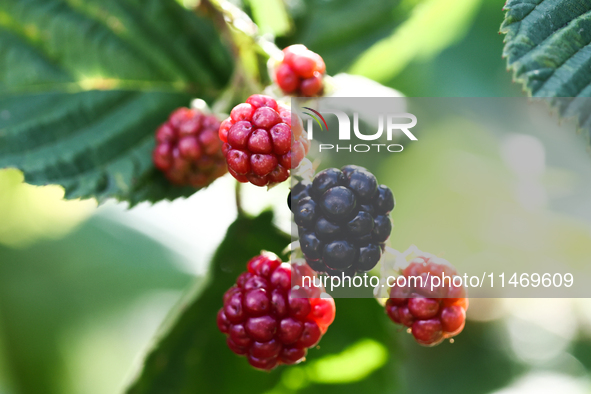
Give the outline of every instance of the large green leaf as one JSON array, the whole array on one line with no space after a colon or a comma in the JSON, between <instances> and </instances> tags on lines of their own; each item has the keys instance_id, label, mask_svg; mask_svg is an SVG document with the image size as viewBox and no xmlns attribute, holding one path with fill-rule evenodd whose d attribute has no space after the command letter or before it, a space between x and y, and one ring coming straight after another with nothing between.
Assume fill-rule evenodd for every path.
<instances>
[{"instance_id":1,"label":"large green leaf","mask_svg":"<svg viewBox=\"0 0 591 394\"><path fill-rule=\"evenodd\" d=\"M146 359L142 373L128 390L128 394L190 394L198 392L209 393L259 393L274 386L279 378L278 374L265 374L251 368L244 358L236 356L226 347L224 335L219 332L216 325L216 314L222 304L222 295L235 281L239 273L245 270L246 262L264 249L279 253L290 241L290 236L280 232L272 225L272 213L268 211L256 218L240 216L228 229L225 239L220 245L212 261L211 278L206 288L189 295L190 299L183 303L176 319L170 323L170 330L166 332Z\"/></svg>"},{"instance_id":2,"label":"large green leaf","mask_svg":"<svg viewBox=\"0 0 591 394\"><path fill-rule=\"evenodd\" d=\"M24 171L26 182L37 184L62 184L66 189L66 197L96 197L100 200L111 196L135 202L188 195L196 190L170 187L161 174L154 170L151 160L154 131L174 108L188 104L192 96L212 101L224 87L232 71L232 62L227 50L222 44L210 20L190 12L173 0L90 0L86 1L42 0L8 0L0 3L0 167L15 167Z\"/></svg>"},{"instance_id":3,"label":"large green leaf","mask_svg":"<svg viewBox=\"0 0 591 394\"><path fill-rule=\"evenodd\" d=\"M504 52L509 68L513 70L515 80L522 83L526 92L533 97L545 98L556 107L562 116L576 118L580 126L587 129L591 126L591 102L588 98L591 94L591 47L591 0L509 0L504 8L507 12L500 31L506 34Z\"/></svg>"},{"instance_id":4,"label":"large green leaf","mask_svg":"<svg viewBox=\"0 0 591 394\"><path fill-rule=\"evenodd\" d=\"M72 371L67 370L66 354L77 325L97 321L97 317L129 306L141 296L156 290L181 290L189 284L190 276L180 271L175 264L175 255L154 240L110 220L94 217L69 235L59 240L43 241L24 249L12 249L0 245L0 340L2 353L13 390L8 392L18 394L54 394L72 392L65 387L73 380Z\"/></svg>"}]
</instances>

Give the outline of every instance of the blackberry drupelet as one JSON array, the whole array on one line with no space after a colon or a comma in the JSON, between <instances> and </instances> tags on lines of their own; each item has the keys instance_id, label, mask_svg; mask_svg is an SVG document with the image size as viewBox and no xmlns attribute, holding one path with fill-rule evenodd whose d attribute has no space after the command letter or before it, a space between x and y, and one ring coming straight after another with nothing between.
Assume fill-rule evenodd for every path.
<instances>
[{"instance_id":1,"label":"blackberry drupelet","mask_svg":"<svg viewBox=\"0 0 591 394\"><path fill-rule=\"evenodd\" d=\"M301 247L307 262L314 270L332 275L342 275L351 276L358 272L369 272L379 261L392 228L389 214L395 205L394 195L387 186L378 184L374 175L363 167L349 165L340 169L332 168L326 169L317 174L311 183L302 182L294 186L291 195L291 206L298 229Z\"/></svg>"},{"instance_id":2,"label":"blackberry drupelet","mask_svg":"<svg viewBox=\"0 0 591 394\"><path fill-rule=\"evenodd\" d=\"M446 281L442 280L442 286L431 286L433 276L440 276L444 275L451 278L457 276L457 271L445 260L428 256L418 256L403 270L402 274L406 279L396 281L402 285L391 287L390 296L386 303L386 312L393 322L409 327L412 334L418 343L425 346L433 346L441 343L444 339L453 337L462 331L465 323L465 314L468 307L468 302L464 286L454 286L452 280Z\"/></svg>"},{"instance_id":3,"label":"blackberry drupelet","mask_svg":"<svg viewBox=\"0 0 591 394\"><path fill-rule=\"evenodd\" d=\"M300 287L296 290L292 288L292 275L295 283L301 283L304 276L314 276L314 272L305 265L283 263L275 254L265 252L250 260L247 265L247 271L238 276L235 284L223 296L223 306L217 314L217 324L220 331L227 335L227 346L236 354L246 356L250 364L257 369L270 370L281 364L294 364L303 360L308 349L316 345L334 320L335 314L335 304L333 298L320 298L321 289L317 287Z\"/></svg>"},{"instance_id":4,"label":"blackberry drupelet","mask_svg":"<svg viewBox=\"0 0 591 394\"><path fill-rule=\"evenodd\" d=\"M229 117L220 124L219 131L219 138L223 143L222 150L227 162L229 172L240 182L249 182L257 186L269 186L285 181L289 176L291 169L296 168L308 152L310 143L298 117L292 125L292 113L289 107L278 104L272 97L257 94L249 97L246 102L238 105L233 108Z\"/></svg>"},{"instance_id":5,"label":"blackberry drupelet","mask_svg":"<svg viewBox=\"0 0 591 394\"><path fill-rule=\"evenodd\" d=\"M220 122L214 115L207 115L198 110L183 107L174 111L166 122L159 127L156 133L156 146L153 152L153 161L155 166L162 171L171 183L182 186L192 186L196 188L204 187L226 173L227 169L222 149L222 143L217 136Z\"/></svg>"}]
</instances>

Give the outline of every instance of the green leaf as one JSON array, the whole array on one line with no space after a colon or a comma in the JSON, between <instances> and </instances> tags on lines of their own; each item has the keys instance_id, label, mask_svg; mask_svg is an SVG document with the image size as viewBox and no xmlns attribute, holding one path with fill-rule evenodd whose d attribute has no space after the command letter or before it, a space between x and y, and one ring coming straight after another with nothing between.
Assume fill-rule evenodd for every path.
<instances>
[{"instance_id":1,"label":"green leaf","mask_svg":"<svg viewBox=\"0 0 591 394\"><path fill-rule=\"evenodd\" d=\"M409 18L403 23L388 37L381 40L365 51L355 62L350 69L351 73L363 75L378 81L387 81L395 76L413 60L433 57L453 43L463 37L472 22L481 3L481 0L430 0L419 4L414 8Z\"/></svg>"},{"instance_id":2,"label":"green leaf","mask_svg":"<svg viewBox=\"0 0 591 394\"><path fill-rule=\"evenodd\" d=\"M269 394L300 392L308 394L357 393L361 392L376 393L401 393L401 379L397 371L401 368L400 347L397 340L401 334L398 329L387 317L383 308L373 299L336 298L336 313L335 320L323 337L317 348L310 350L306 362L293 366L277 369L281 374L281 381Z\"/></svg>"},{"instance_id":3,"label":"green leaf","mask_svg":"<svg viewBox=\"0 0 591 394\"><path fill-rule=\"evenodd\" d=\"M329 384L340 384L356 382L362 380L387 363L388 355L385 346L381 343L367 338L359 341L350 346L339 354L326 356L318 360L306 365L307 375L315 382Z\"/></svg>"},{"instance_id":4,"label":"green leaf","mask_svg":"<svg viewBox=\"0 0 591 394\"><path fill-rule=\"evenodd\" d=\"M326 63L328 72L334 74L347 70L357 56L373 44L383 38L388 36L404 16L404 12L397 7L399 1L381 0L368 0L364 1L354 0L327 1L321 0L304 0L291 10L295 25L295 29L292 35L278 40L278 44L282 47L293 44L302 43L312 50L322 55Z\"/></svg>"},{"instance_id":5,"label":"green leaf","mask_svg":"<svg viewBox=\"0 0 591 394\"><path fill-rule=\"evenodd\" d=\"M402 1L376 0L361 1L355 0L334 1L314 0L304 0L301 5L292 9L296 30L293 35L278 41L283 46L300 42L322 55L327 65L328 73L349 72L361 74L380 81L386 81L394 76L412 61L416 59L425 59L436 55L463 36L473 20L482 0L406 0Z\"/></svg>"},{"instance_id":6,"label":"green leaf","mask_svg":"<svg viewBox=\"0 0 591 394\"><path fill-rule=\"evenodd\" d=\"M509 0L504 8L507 12L500 31L506 34L503 54L507 59L508 66L513 72L514 80L522 83L527 94L533 97L544 98L557 108L560 115L566 117L575 117L580 127L588 130L591 125L591 101L587 99L591 94L591 50L589 46L591 39L591 0Z\"/></svg>"},{"instance_id":7,"label":"green leaf","mask_svg":"<svg viewBox=\"0 0 591 394\"><path fill-rule=\"evenodd\" d=\"M231 63L227 52L221 44L210 21L196 16L171 0L82 0L6 0L0 6L0 47L3 53L1 60L0 91L47 91L81 89L93 84L126 85L142 90L161 85L170 88L192 88L197 93L206 93L223 87L231 71Z\"/></svg>"},{"instance_id":8,"label":"green leaf","mask_svg":"<svg viewBox=\"0 0 591 394\"><path fill-rule=\"evenodd\" d=\"M338 299L336 319L322 339L319 346L309 351L306 362L296 366L281 366L268 373L255 370L248 363L245 358L234 355L227 347L224 335L219 332L216 325L216 314L222 304L223 293L234 283L237 276L245 270L246 262L263 249L279 252L290 242L290 236L278 232L272 224L272 212L265 212L257 218L240 217L231 225L212 262L212 276L208 286L192 293L189 300L180 304L178 313L171 323L165 324L163 335L147 358L142 373L128 390L127 394L188 394L197 392L214 393L276 393L293 392L303 388L306 393L360 392L365 389L369 392L397 392L400 382L395 369L399 367L396 353L397 348L390 335L399 333L386 316L382 307L373 299ZM351 374L338 370L345 364L356 372ZM357 364L349 366L353 358Z\"/></svg>"},{"instance_id":9,"label":"green leaf","mask_svg":"<svg viewBox=\"0 0 591 394\"><path fill-rule=\"evenodd\" d=\"M263 249L280 253L290 241L290 237L286 234L279 232L272 224L273 217L272 212L267 211L255 218L241 216L229 227L225 239L220 245L212 261L211 276L207 286L189 295L189 299L181 304L177 315L173 321L166 324L167 330L148 356L141 374L128 390L128 394L190 394L198 392L211 393L260 393L274 386L279 378L277 373L266 374L250 367L244 358L236 356L226 347L224 335L219 332L216 325L216 315L222 304L222 296L227 289L232 286L240 272L244 271L248 260L258 254Z\"/></svg>"},{"instance_id":10,"label":"green leaf","mask_svg":"<svg viewBox=\"0 0 591 394\"><path fill-rule=\"evenodd\" d=\"M263 33L271 33L276 36L282 36L290 30L291 22L289 15L287 13L283 0L247 0L252 10L254 22L256 23Z\"/></svg>"},{"instance_id":11,"label":"green leaf","mask_svg":"<svg viewBox=\"0 0 591 394\"><path fill-rule=\"evenodd\" d=\"M403 391L419 394L452 394L457 393L459 387L461 392L476 394L487 394L505 387L520 374L527 370L512 354L506 339L508 334L503 331L502 323L498 321L493 321L485 323L469 320L464 329L455 339L453 344L447 342L431 348L418 346L409 334L404 339L403 350L406 355L400 372L404 379L407 390ZM429 377L425 377L425 371L430 371Z\"/></svg>"},{"instance_id":12,"label":"green leaf","mask_svg":"<svg viewBox=\"0 0 591 394\"><path fill-rule=\"evenodd\" d=\"M411 67L407 67L386 84L402 92L408 97L503 97L522 96L521 90L517 84L513 84L507 76L505 62L499 55L502 51L503 43L498 34L492 34L501 24L505 14L500 11L499 3L494 1L483 1L470 28L464 38L440 53L435 57L426 62L414 62Z\"/></svg>"},{"instance_id":13,"label":"green leaf","mask_svg":"<svg viewBox=\"0 0 591 394\"><path fill-rule=\"evenodd\" d=\"M12 249L0 245L0 341L7 371L15 393L57 394L67 392L66 386L73 379L66 367L64 338L70 338L76 325L86 323L103 314L127 307L141 296L155 290L181 290L189 284L190 276L179 270L175 263L175 257L161 245L149 238L120 224L95 216L63 239L39 242L24 249Z\"/></svg>"},{"instance_id":14,"label":"green leaf","mask_svg":"<svg viewBox=\"0 0 591 394\"><path fill-rule=\"evenodd\" d=\"M24 171L26 182L37 185L60 184L65 188L67 198L95 197L100 201L110 197L129 200L133 203L145 200L155 201L159 199L191 194L195 189L172 187L153 166L151 153L154 146L154 129L176 107L184 105L189 99L189 95L159 92L107 91L89 91L77 93L47 93L0 97L0 113L5 114L5 120L0 120L0 168L14 167Z\"/></svg>"},{"instance_id":15,"label":"green leaf","mask_svg":"<svg viewBox=\"0 0 591 394\"><path fill-rule=\"evenodd\" d=\"M232 61L228 51L222 44L211 21L184 9L173 0L71 0L6 0L0 6L0 168L13 167L23 170L26 182L39 185L58 184L65 186L67 198L94 197L101 201L109 197L135 202L191 195L196 189L171 187L161 174L155 171L151 159L155 130L175 107L188 105L192 96L212 101L226 85L232 71Z\"/></svg>"}]
</instances>

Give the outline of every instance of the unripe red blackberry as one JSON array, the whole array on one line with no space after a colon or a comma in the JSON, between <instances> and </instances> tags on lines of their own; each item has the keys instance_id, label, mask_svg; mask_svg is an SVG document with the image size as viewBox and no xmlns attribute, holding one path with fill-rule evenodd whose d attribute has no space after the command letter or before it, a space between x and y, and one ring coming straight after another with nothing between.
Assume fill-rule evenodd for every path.
<instances>
[{"instance_id":1,"label":"unripe red blackberry","mask_svg":"<svg viewBox=\"0 0 591 394\"><path fill-rule=\"evenodd\" d=\"M198 187L206 186L227 172L227 168L222 151L222 143L217 136L220 122L214 115L206 115L198 110L183 107L174 111L166 122L159 127L156 133L156 146L153 152L153 160L156 167L162 171L171 183L178 185Z\"/></svg>"},{"instance_id":2,"label":"unripe red blackberry","mask_svg":"<svg viewBox=\"0 0 591 394\"><path fill-rule=\"evenodd\" d=\"M302 361L307 353L307 349L316 345L333 321L335 314L335 306L333 298L296 298L300 297L320 297L321 289L304 287L292 288L292 274L297 283L302 283L297 277L315 274L308 266L284 263L274 254L265 252L250 260L247 265L247 271L238 276L235 284L223 296L224 307L217 314L217 323L219 330L227 336L228 347L236 354L245 356L253 367L263 370L270 370L281 364L293 364Z\"/></svg>"},{"instance_id":3,"label":"unripe red blackberry","mask_svg":"<svg viewBox=\"0 0 591 394\"><path fill-rule=\"evenodd\" d=\"M367 272L374 268L379 261L392 228L389 214L395 205L394 196L387 186L378 184L375 176L363 167L348 165L341 169L331 168L323 170L316 175L312 183L300 183L295 185L291 193L291 207L294 213L294 220L297 225L301 248L308 264L318 272L325 272L330 275L339 275L351 276L358 272Z\"/></svg>"},{"instance_id":4,"label":"unripe red blackberry","mask_svg":"<svg viewBox=\"0 0 591 394\"><path fill-rule=\"evenodd\" d=\"M293 117L298 120L292 124L292 113L289 107L278 105L274 99L268 96L256 94L249 97L246 102L238 105L232 109L230 117L223 121L219 129L219 137L224 143L223 150L228 166L229 172L240 182L249 182L257 186L264 186L276 184L284 181L289 177L290 169L296 168L308 152L310 144L299 117Z\"/></svg>"},{"instance_id":5,"label":"unripe red blackberry","mask_svg":"<svg viewBox=\"0 0 591 394\"><path fill-rule=\"evenodd\" d=\"M277 66L274 72L275 81L285 94L307 97L319 96L322 95L324 84L323 79L326 67L322 57L316 53L309 50L303 45L300 44L296 45L292 45L283 49L284 58Z\"/></svg>"},{"instance_id":6,"label":"unripe red blackberry","mask_svg":"<svg viewBox=\"0 0 591 394\"><path fill-rule=\"evenodd\" d=\"M441 343L444 339L453 337L463 330L468 302L464 286L454 286L453 278L459 275L456 270L446 260L423 255L413 259L402 273L404 280L397 280L390 291L390 296L385 305L386 312L393 322L409 327L412 334L418 343L427 346L433 346ZM443 280L432 282L434 275L440 278L444 275ZM462 282L458 281L454 284L458 285Z\"/></svg>"}]
</instances>

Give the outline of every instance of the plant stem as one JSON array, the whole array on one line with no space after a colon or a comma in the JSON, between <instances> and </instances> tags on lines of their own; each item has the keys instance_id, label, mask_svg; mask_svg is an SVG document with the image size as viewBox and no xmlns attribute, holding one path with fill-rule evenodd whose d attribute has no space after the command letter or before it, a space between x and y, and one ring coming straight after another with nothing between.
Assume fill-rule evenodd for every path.
<instances>
[{"instance_id":1,"label":"plant stem","mask_svg":"<svg viewBox=\"0 0 591 394\"><path fill-rule=\"evenodd\" d=\"M235 186L235 201L236 205L237 213L239 217L244 216L245 213L243 209L242 204L241 193L242 185L240 182L236 181Z\"/></svg>"}]
</instances>

